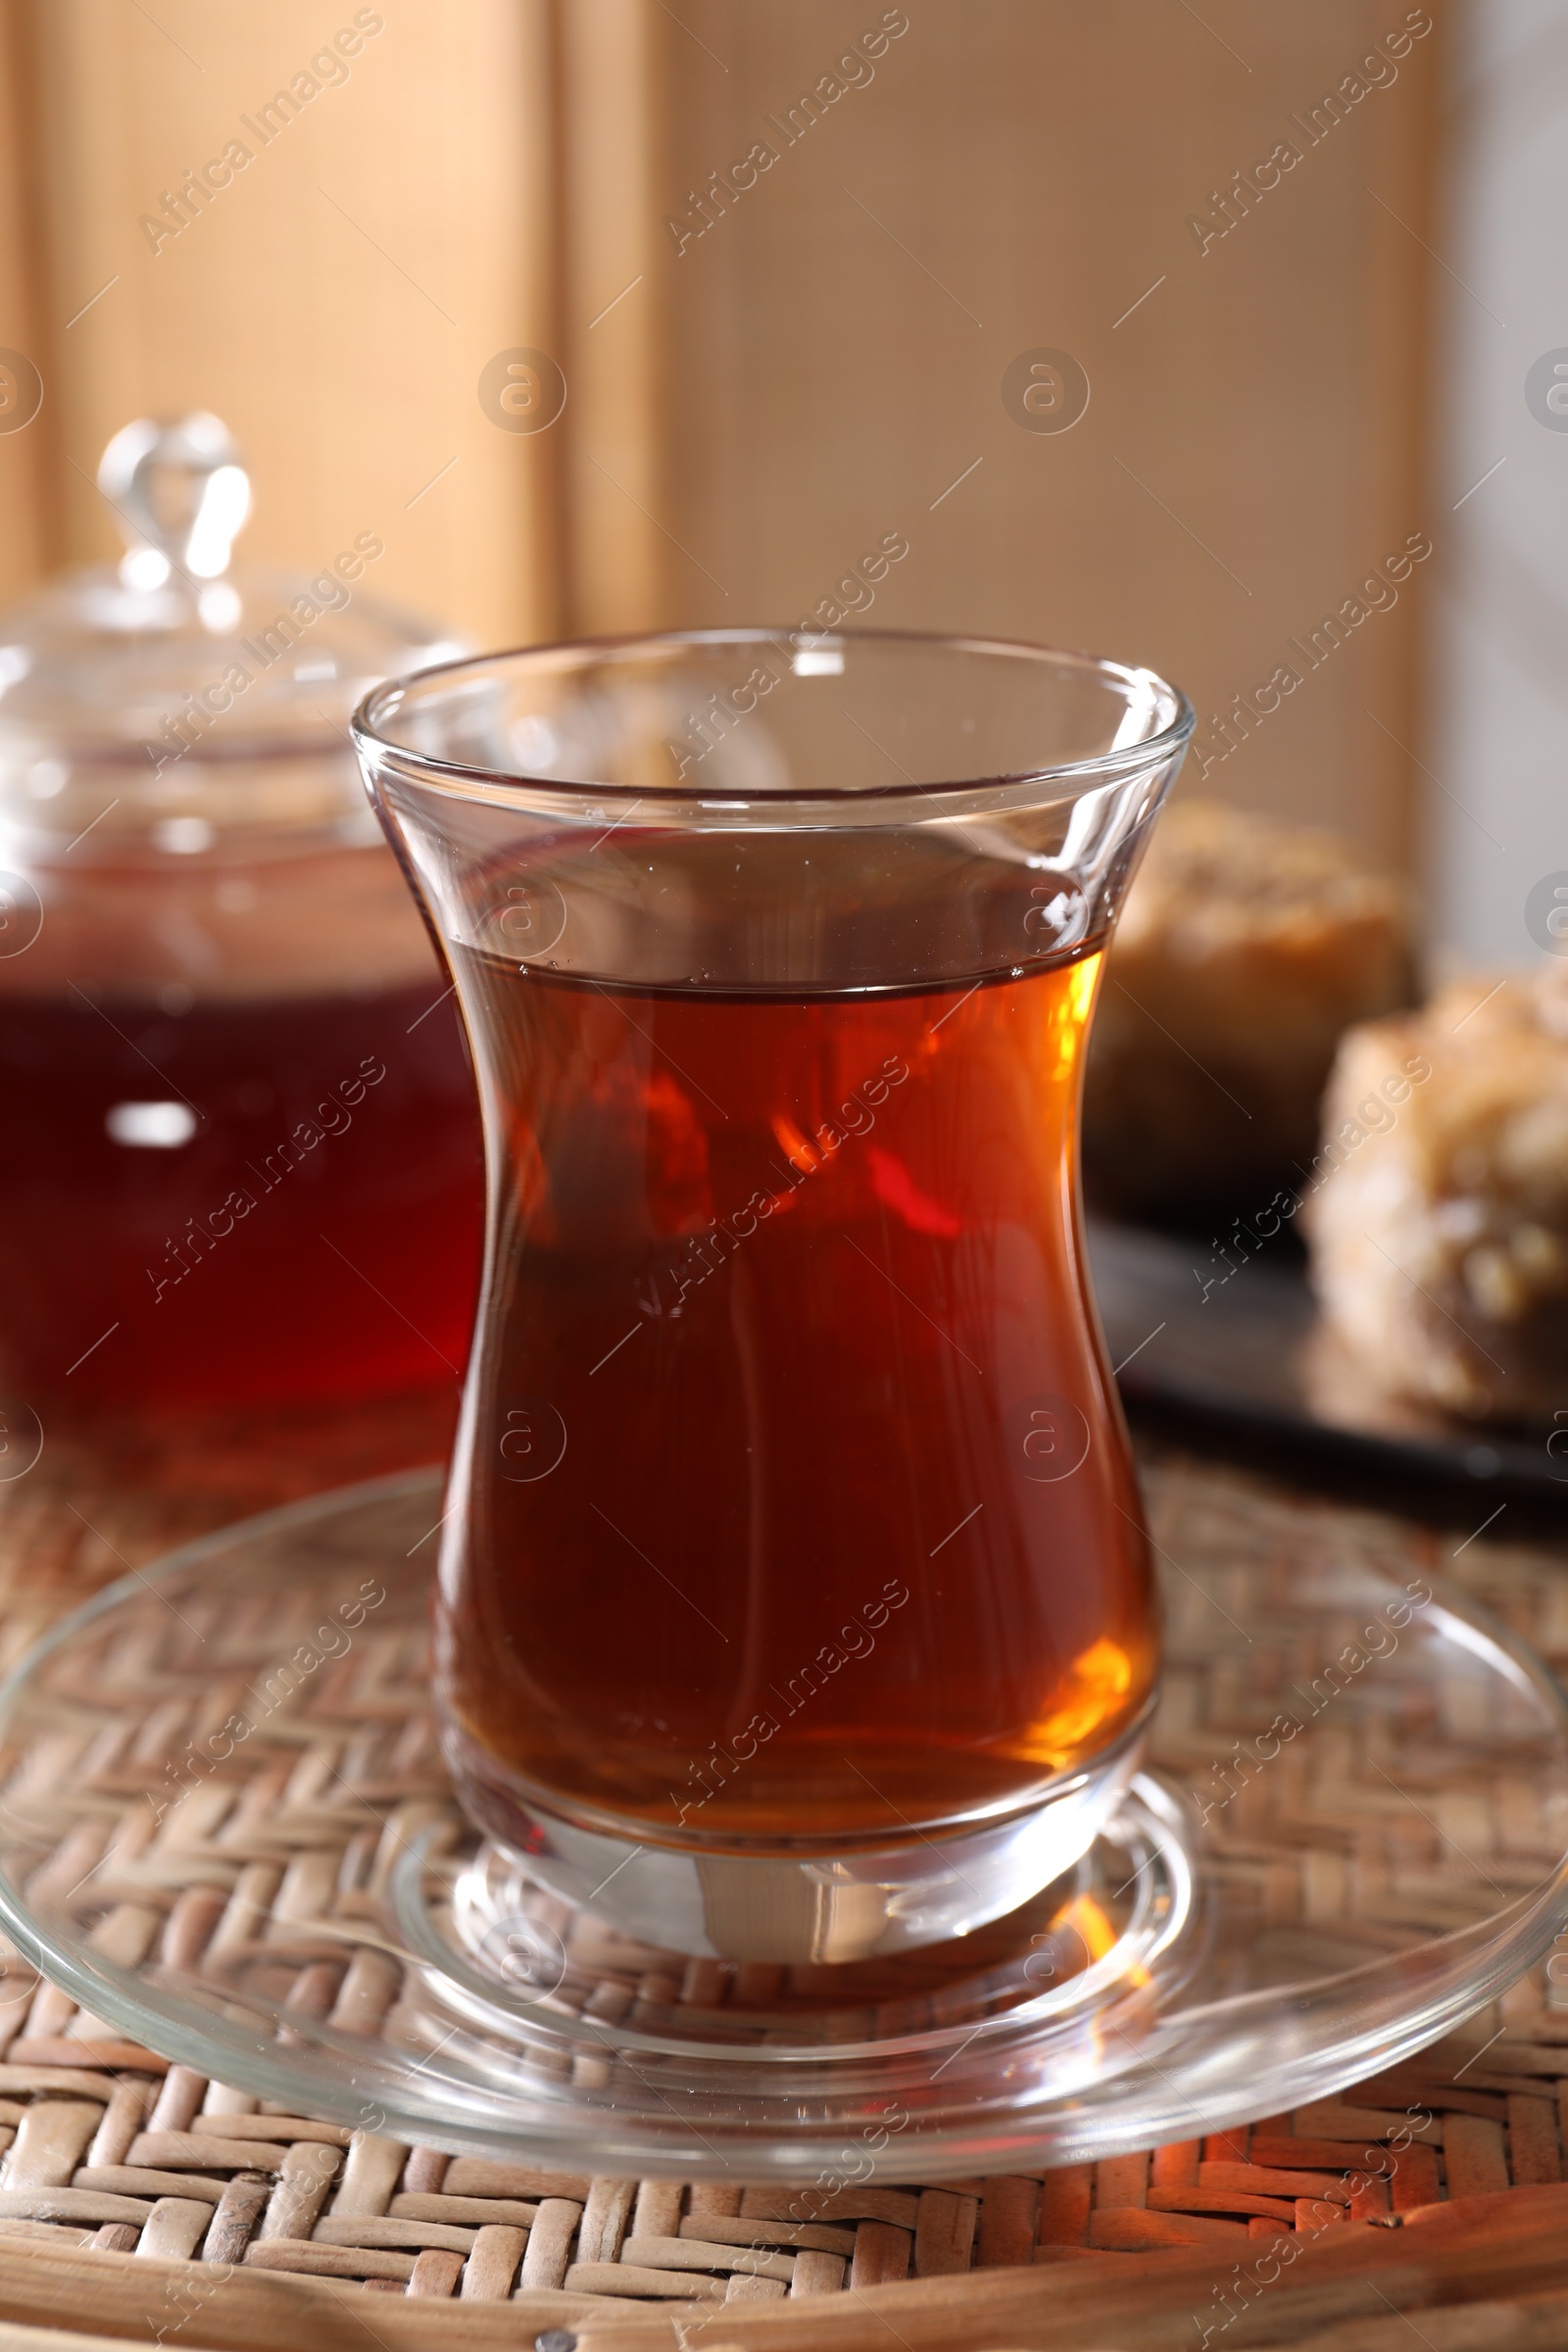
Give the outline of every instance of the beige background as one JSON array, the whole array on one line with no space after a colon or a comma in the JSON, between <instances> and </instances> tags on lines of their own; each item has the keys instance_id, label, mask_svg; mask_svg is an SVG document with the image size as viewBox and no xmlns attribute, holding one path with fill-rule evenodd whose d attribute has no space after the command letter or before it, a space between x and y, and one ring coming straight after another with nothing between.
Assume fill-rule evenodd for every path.
<instances>
[{"instance_id":1,"label":"beige background","mask_svg":"<svg viewBox=\"0 0 1568 2352\"><path fill-rule=\"evenodd\" d=\"M45 374L45 411L25 432L0 437L7 585L113 543L90 479L109 432L146 409L212 406L242 437L258 486L247 551L316 566L366 527L388 542L378 586L493 643L576 629L797 617L889 530L909 542L863 618L1085 642L1164 668L1208 711L1254 688L1408 531L1444 538L1423 486L1437 30L1226 237L1200 254L1186 219L1272 145L1407 12L1349 0L1286 11L1242 0L907 0L908 28L792 148L766 126L884 15L876 0L383 0L384 28L189 227L153 254L137 222L355 17L346 0L7 0L6 106L20 121L0 225L0 343L27 351ZM1420 575L1207 779L1228 797L1348 826L1393 862L1412 854ZM515 345L549 351L567 376L566 411L545 433L503 432L479 407L484 363ZM1090 376L1089 410L1067 433L1024 431L1000 397L1007 363L1039 345L1068 350ZM761 136L782 150L775 167L681 254L663 222Z\"/></svg>"},{"instance_id":2,"label":"beige background","mask_svg":"<svg viewBox=\"0 0 1568 2352\"><path fill-rule=\"evenodd\" d=\"M554 340L549 24L534 0L481 0L380 8L385 27L215 200L155 255L137 222L187 169L218 155L242 126L355 17L354 0L273 0L269 6L154 0L156 23L128 0L14 0L34 63L20 102L33 114L39 298L35 337L48 389L45 439L62 554L108 553L118 541L91 482L103 443L136 413L211 407L240 435L256 481L257 506L244 550L317 568L366 528L386 538L381 592L450 612L483 635L550 626L546 585L551 452L487 425L474 395L479 368L499 346Z\"/></svg>"}]
</instances>

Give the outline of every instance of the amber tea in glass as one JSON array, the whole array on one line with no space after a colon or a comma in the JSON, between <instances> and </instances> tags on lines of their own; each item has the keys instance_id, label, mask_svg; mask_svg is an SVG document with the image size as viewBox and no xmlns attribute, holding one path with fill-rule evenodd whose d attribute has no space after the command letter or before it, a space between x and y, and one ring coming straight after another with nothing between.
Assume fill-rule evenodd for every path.
<instances>
[{"instance_id":1,"label":"amber tea in glass","mask_svg":"<svg viewBox=\"0 0 1568 2352\"><path fill-rule=\"evenodd\" d=\"M1012 1907L1082 1852L1127 1782L1155 1690L1159 1647L1138 1490L1087 1287L1078 1206L1077 1118L1083 1054L1109 927L1190 723L1181 698L1144 671L1018 647L739 633L547 651L454 666L370 698L359 739L377 803L446 948L478 1072L490 1176L485 1283L445 1522L438 1618L443 1733L469 1810L544 1881L657 1943L737 1959L833 1961L941 1938Z\"/></svg>"}]
</instances>

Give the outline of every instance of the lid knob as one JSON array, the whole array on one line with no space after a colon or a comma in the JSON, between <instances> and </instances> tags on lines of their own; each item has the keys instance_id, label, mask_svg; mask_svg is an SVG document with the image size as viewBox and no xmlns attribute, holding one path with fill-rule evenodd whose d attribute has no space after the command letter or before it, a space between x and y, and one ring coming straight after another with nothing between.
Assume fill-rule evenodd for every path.
<instances>
[{"instance_id":1,"label":"lid knob","mask_svg":"<svg viewBox=\"0 0 1568 2352\"><path fill-rule=\"evenodd\" d=\"M128 551L121 566L125 586L148 591L161 587L174 570L197 580L214 580L226 569L232 541L251 511L250 478L238 461L238 448L221 420L209 413L195 412L174 419L139 418L121 429L106 446L98 471L98 488L116 512Z\"/></svg>"}]
</instances>

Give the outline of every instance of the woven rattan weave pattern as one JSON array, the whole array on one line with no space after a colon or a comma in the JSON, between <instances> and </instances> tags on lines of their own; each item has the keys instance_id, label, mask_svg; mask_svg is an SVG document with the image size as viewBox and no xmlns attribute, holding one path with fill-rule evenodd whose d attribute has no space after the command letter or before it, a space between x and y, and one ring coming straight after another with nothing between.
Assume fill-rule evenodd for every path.
<instances>
[{"instance_id":1,"label":"woven rattan weave pattern","mask_svg":"<svg viewBox=\"0 0 1568 2352\"><path fill-rule=\"evenodd\" d=\"M1223 2255L1221 2279L1260 2242L1411 2211L1444 2199L1561 2180L1568 2099L1568 2010L1550 2007L1532 1984L1507 1998L1508 2021L1332 2101L1221 2136L1042 2176L1013 2175L926 2188L864 2186L815 2198L802 2223L803 2192L547 2174L532 2167L459 2158L260 2109L259 2103L127 2045L104 2041L61 1994L12 1979L0 2098L6 2168L0 2190L0 2237L321 2276L417 2296L497 2301L530 2289L676 2303L796 2298L985 2268L1200 2246Z\"/></svg>"},{"instance_id":2,"label":"woven rattan weave pattern","mask_svg":"<svg viewBox=\"0 0 1568 2352\"><path fill-rule=\"evenodd\" d=\"M1332 2244L1358 2222L1381 2228L1437 2203L1563 2180L1568 2132L1568 1963L1549 1962L1448 2044L1332 2101L1224 2135L1071 2170L892 2188L871 2182L816 2198L804 2222L801 2190L597 2179L458 2157L282 2114L123 2042L13 1959L0 1982L0 2276L13 2253L73 2249L101 2260L106 2311L115 2301L116 2256L162 2257L192 2283L170 2308L187 2345L231 2339L200 2325L213 2279L230 2271L302 2274L368 2298L403 2295L479 2305L523 2297L521 2342L546 2325L575 2326L585 2346L600 2339L596 2320L658 2310L697 2321L721 2305L738 2328L761 2307L828 2296L847 2312L862 2291L906 2278L956 2282L1006 2266L1060 2266L1130 2281L1154 2258L1192 2294L1181 2248L1213 2257L1211 2331L1231 2326L1254 2271L1279 2273L1280 2245ZM0 1519L7 1654L97 1581L193 1529L188 1497L172 1515L114 1479L96 1495L70 1474L80 1533L64 1541L62 1499L44 1485L6 1496ZM1324 1519L1399 1545L1465 1584L1560 1667L1568 1663L1568 1580L1551 1552L1475 1541L1463 1545L1341 1512ZM1534 1824L1450 1800L1432 1836L1457 1841L1483 1873L1539 1834ZM1295 1507L1221 1472L1183 1472L1185 1507L1270 1513ZM339 1967L322 1971L319 1998L385 1998L368 1962L351 1986ZM1282 1918L1311 1899L1287 1854L1271 1886ZM1379 1819L1372 1807L1347 1839L1359 1866L1378 1866ZM238 1481L201 1515L218 1520L264 1497ZM419 1746L410 1741L406 1802L419 1804Z\"/></svg>"}]
</instances>

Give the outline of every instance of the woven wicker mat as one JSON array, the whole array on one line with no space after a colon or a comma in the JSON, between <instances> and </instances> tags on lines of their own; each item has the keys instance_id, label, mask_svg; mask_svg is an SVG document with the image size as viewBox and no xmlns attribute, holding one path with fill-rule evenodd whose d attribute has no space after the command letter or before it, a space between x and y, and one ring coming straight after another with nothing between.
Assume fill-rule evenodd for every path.
<instances>
[{"instance_id":1,"label":"woven wicker mat","mask_svg":"<svg viewBox=\"0 0 1568 2352\"><path fill-rule=\"evenodd\" d=\"M1347 2352L1568 2345L1568 1991L1540 1971L1447 2043L1337 2098L1214 2137L1067 2170L824 2195L803 2225L801 2191L579 2177L443 2154L283 2113L121 2042L12 1958L0 1979L0 2352L40 2341L31 2327L196 2346L506 2344L599 2352L652 2345L881 2347L1319 2343ZM283 1497L439 1453L452 1404L443 1395L354 1415L314 1414L184 1430L81 1429L52 1436L35 1470L0 1493L0 1662L89 1591L177 1541ZM1568 1556L1559 1548L1427 1535L1416 1543L1568 1672ZM1467 1851L1505 1847L1508 1823L1466 1818ZM1184 1475L1235 1497L1249 1489L1234 1473L1189 1464Z\"/></svg>"}]
</instances>

